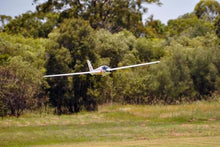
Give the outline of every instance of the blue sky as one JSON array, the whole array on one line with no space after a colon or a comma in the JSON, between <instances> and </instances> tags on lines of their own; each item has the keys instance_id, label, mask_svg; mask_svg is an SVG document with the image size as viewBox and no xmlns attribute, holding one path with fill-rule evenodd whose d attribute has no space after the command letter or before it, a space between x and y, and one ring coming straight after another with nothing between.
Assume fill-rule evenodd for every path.
<instances>
[{"instance_id":1,"label":"blue sky","mask_svg":"<svg viewBox=\"0 0 220 147\"><path fill-rule=\"evenodd\" d=\"M0 0L0 15L5 15L14 16L12 17L17 16L28 11L29 10L35 11L35 7L36 6L32 5L33 0Z\"/></svg>"},{"instance_id":2,"label":"blue sky","mask_svg":"<svg viewBox=\"0 0 220 147\"><path fill-rule=\"evenodd\" d=\"M154 19L158 19L162 21L164 23L168 23L166 22L170 19L175 19L184 14L189 13L193 11L195 6L200 0L162 0L160 1L164 4L160 6L156 5L148 5L148 13L144 14L143 19L147 19L152 13L154 15Z\"/></svg>"},{"instance_id":3,"label":"blue sky","mask_svg":"<svg viewBox=\"0 0 220 147\"><path fill-rule=\"evenodd\" d=\"M144 20L152 14L154 15L154 19L158 19L165 23L170 19L175 19L179 16L189 12L192 12L195 6L200 0L162 0L160 1L164 4L162 6L152 5L147 5L148 9L148 13L144 14L143 18ZM33 0L0 0L0 15L2 15L17 16L28 11L28 10L35 11L35 5L32 5ZM220 0L216 0L219 1L220 3Z\"/></svg>"}]
</instances>

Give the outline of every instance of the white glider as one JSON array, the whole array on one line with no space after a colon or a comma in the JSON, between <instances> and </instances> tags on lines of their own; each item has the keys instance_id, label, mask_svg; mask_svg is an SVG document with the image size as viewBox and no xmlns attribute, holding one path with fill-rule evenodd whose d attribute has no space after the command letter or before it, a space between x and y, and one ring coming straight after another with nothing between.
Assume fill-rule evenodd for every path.
<instances>
[{"instance_id":1,"label":"white glider","mask_svg":"<svg viewBox=\"0 0 220 147\"><path fill-rule=\"evenodd\" d=\"M101 66L96 69L93 69L93 68L90 61L88 59L87 61L89 69L89 71L83 72L70 73L62 74L46 75L43 77L51 77L66 76L80 75L85 74L97 75L101 75L104 76L109 74L113 71L123 69L135 67L147 65L160 63L159 62L161 61L157 61L145 63L133 65L119 67L113 68L111 68L105 65Z\"/></svg>"}]
</instances>

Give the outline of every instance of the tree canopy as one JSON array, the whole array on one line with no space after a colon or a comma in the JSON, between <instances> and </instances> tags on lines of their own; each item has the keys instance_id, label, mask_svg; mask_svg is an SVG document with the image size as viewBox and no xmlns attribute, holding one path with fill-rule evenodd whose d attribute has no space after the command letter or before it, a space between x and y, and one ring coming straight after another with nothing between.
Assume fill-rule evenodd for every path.
<instances>
[{"instance_id":1,"label":"tree canopy","mask_svg":"<svg viewBox=\"0 0 220 147\"><path fill-rule=\"evenodd\" d=\"M196 5L194 10L197 17L200 18L205 19L209 21L213 22L216 17L220 14L220 3L218 1L214 0L202 0Z\"/></svg>"}]
</instances>

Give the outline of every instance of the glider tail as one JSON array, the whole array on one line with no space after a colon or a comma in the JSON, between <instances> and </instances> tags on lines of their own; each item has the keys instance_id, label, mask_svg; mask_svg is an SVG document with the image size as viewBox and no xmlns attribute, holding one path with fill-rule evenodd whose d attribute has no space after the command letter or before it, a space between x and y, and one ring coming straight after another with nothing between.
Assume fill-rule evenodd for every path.
<instances>
[{"instance_id":1,"label":"glider tail","mask_svg":"<svg viewBox=\"0 0 220 147\"><path fill-rule=\"evenodd\" d=\"M88 60L87 59L88 68L89 66L89 71L93 71L93 68L90 61Z\"/></svg>"}]
</instances>

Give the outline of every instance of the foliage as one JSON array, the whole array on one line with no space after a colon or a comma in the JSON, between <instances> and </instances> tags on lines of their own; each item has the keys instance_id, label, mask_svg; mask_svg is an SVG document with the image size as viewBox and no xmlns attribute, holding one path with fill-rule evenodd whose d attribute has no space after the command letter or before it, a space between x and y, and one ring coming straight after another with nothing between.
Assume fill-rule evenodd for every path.
<instances>
[{"instance_id":1,"label":"foliage","mask_svg":"<svg viewBox=\"0 0 220 147\"><path fill-rule=\"evenodd\" d=\"M4 104L2 99L1 96L2 94L0 92L0 117L4 118L2 117L5 116L5 111L6 107L5 109L5 104Z\"/></svg>"},{"instance_id":2,"label":"foliage","mask_svg":"<svg viewBox=\"0 0 220 147\"><path fill-rule=\"evenodd\" d=\"M18 116L26 109L30 109L33 104L34 106L35 100L36 99L33 99L34 94L38 91L40 86L42 77L41 76L40 71L30 65L30 63L24 61L23 62L21 57L17 56L10 59L9 63L10 64L5 67L1 67L0 73L1 93L2 100L6 106L10 109L12 115L14 115Z\"/></svg>"},{"instance_id":3,"label":"foliage","mask_svg":"<svg viewBox=\"0 0 220 147\"><path fill-rule=\"evenodd\" d=\"M153 15L151 15L147 20L145 23L145 31L140 35L144 35L148 38L158 38L163 37L163 36L165 32L165 25L163 24L162 23L160 20L155 20L153 19Z\"/></svg>"},{"instance_id":4,"label":"foliage","mask_svg":"<svg viewBox=\"0 0 220 147\"><path fill-rule=\"evenodd\" d=\"M94 40L92 37L93 33L92 29L86 21L79 19L66 19L61 25L61 27L49 35L51 40L54 41L54 45L52 45L48 51L49 57L47 65L48 73L57 73L76 72L89 70L86 63L86 59L90 59L92 62L96 61L96 55L94 51L93 53L94 47ZM62 77L57 79L48 79L50 87L49 92L50 90L50 96L52 104L58 108L59 114L62 112L61 106L69 107L68 108L70 112L78 112L84 107L88 110L92 109L96 109L97 105L96 101L92 100L92 98L87 93L88 89L93 85L93 81L91 77L82 75L82 76L75 77L71 79L66 77ZM60 101L66 101L66 105L62 102Z\"/></svg>"},{"instance_id":5,"label":"foliage","mask_svg":"<svg viewBox=\"0 0 220 147\"><path fill-rule=\"evenodd\" d=\"M214 23L216 35L220 38L220 15L218 15L215 20Z\"/></svg>"},{"instance_id":6,"label":"foliage","mask_svg":"<svg viewBox=\"0 0 220 147\"><path fill-rule=\"evenodd\" d=\"M127 29L135 34L135 35L140 36L143 26L142 21L142 12L146 12L147 8L145 3L155 3L159 5L161 4L159 0L143 0L133 1L125 0L121 1L103 0L82 0L66 1L52 0L48 0L36 6L37 11L45 13L52 12L60 11L60 19L61 23L65 18L82 18L85 20L89 21L92 28L97 29L102 28L106 29L112 33L118 32L124 29ZM34 0L35 4L39 0Z\"/></svg>"},{"instance_id":7,"label":"foliage","mask_svg":"<svg viewBox=\"0 0 220 147\"><path fill-rule=\"evenodd\" d=\"M190 77L190 72L189 67L186 66L187 63L186 58L187 58L185 54L180 47L179 47L174 50L173 55L174 56L168 57L170 59L164 59L160 65L153 67L153 70L152 77L149 81L149 85L148 87L152 94L158 97L159 99L157 100L167 103L177 103L183 101L182 99L189 97L193 98L195 92L193 88L193 82L191 78Z\"/></svg>"},{"instance_id":8,"label":"foliage","mask_svg":"<svg viewBox=\"0 0 220 147\"><path fill-rule=\"evenodd\" d=\"M49 100L52 105L57 107L57 113L60 114L62 113L62 107L67 100L72 98L73 97L69 94L72 92L71 89L71 79L66 77L60 77L62 78L48 79L47 81L50 86L48 90L49 92ZM46 68L47 68L47 72L48 74L53 73L66 73L70 72L68 65L71 61L71 57L69 51L65 48L58 49L53 47L50 47L48 51L50 52L49 57Z\"/></svg>"},{"instance_id":9,"label":"foliage","mask_svg":"<svg viewBox=\"0 0 220 147\"><path fill-rule=\"evenodd\" d=\"M97 45L96 50L97 54L101 56L100 64L107 64L111 66L109 67L114 67L133 64L147 61L158 60L165 53L162 49L162 41L158 40L152 41L148 40L145 38L137 38L126 30L116 34L112 34L104 30L99 30L96 35L96 43ZM146 93L144 92L146 88L143 83L145 83L146 67L144 71L138 68L134 70L127 70L119 72L112 73L112 75L108 78L105 77L101 82L102 84L98 90L104 92L98 96L102 98L101 103L105 102L109 102L132 103L147 103Z\"/></svg>"},{"instance_id":10,"label":"foliage","mask_svg":"<svg viewBox=\"0 0 220 147\"><path fill-rule=\"evenodd\" d=\"M43 66L44 66L44 40L40 40L26 39L20 36L16 37L17 36L11 36L1 32L0 47L0 54L1 52L0 61L0 80L1 90L0 96L3 103L4 107L8 109L12 115L19 116L25 109L29 109L34 107L36 102L39 100L35 97L38 92L39 94L41 90L41 84L44 82L42 77L45 70Z\"/></svg>"},{"instance_id":11,"label":"foliage","mask_svg":"<svg viewBox=\"0 0 220 147\"><path fill-rule=\"evenodd\" d=\"M12 18L11 16L4 15L0 15L0 19L1 25L0 24L1 27L8 23Z\"/></svg>"},{"instance_id":12,"label":"foliage","mask_svg":"<svg viewBox=\"0 0 220 147\"><path fill-rule=\"evenodd\" d=\"M210 22L203 20L199 19L193 14L186 14L174 20L169 20L168 22L167 31L170 36L175 36L175 35L179 36L180 35L184 35L184 34L188 36L188 37L192 37L203 36L207 33L212 31L212 26Z\"/></svg>"},{"instance_id":13,"label":"foliage","mask_svg":"<svg viewBox=\"0 0 220 147\"><path fill-rule=\"evenodd\" d=\"M149 62L153 60L157 60L161 59L159 58L164 56L163 44L163 40L157 39L159 40L151 40L144 38L138 38L136 42L135 47L138 52L139 58L142 61L140 62L144 62L148 61Z\"/></svg>"},{"instance_id":14,"label":"foliage","mask_svg":"<svg viewBox=\"0 0 220 147\"><path fill-rule=\"evenodd\" d=\"M127 54L130 54L131 57L129 58L134 58L129 60L135 62L135 51L136 53L134 46L136 38L130 32L126 31L125 30L121 32L116 34L112 34L109 32L105 30L101 30L96 33L96 50L97 54L99 54L101 58L105 58L105 60L108 59L109 63L108 62L109 66L113 67L117 67L119 63L125 60Z\"/></svg>"},{"instance_id":15,"label":"foliage","mask_svg":"<svg viewBox=\"0 0 220 147\"><path fill-rule=\"evenodd\" d=\"M58 19L58 15L53 13L48 13L44 15L42 15L42 13L37 14L30 11L25 13L20 16L15 17L15 19L13 19L8 23L5 25L4 26L4 31L8 33L9 34L21 34L25 37L31 37L35 38L42 37L48 37L48 35L53 29L57 24Z\"/></svg>"},{"instance_id":16,"label":"foliage","mask_svg":"<svg viewBox=\"0 0 220 147\"><path fill-rule=\"evenodd\" d=\"M186 37L180 37L177 41L172 41L170 45L166 47L167 53L171 55L163 58L162 63L157 66L152 67L153 72L151 80L149 84L150 90L155 95L162 98L162 101L165 101L165 103L174 103L178 102L177 100L181 101L187 98L193 99L194 98L200 98L205 95L209 95L218 88L215 85L217 81L219 73L218 64L215 64L216 56L216 48L219 53L219 47L218 50L212 42L218 41L216 37L212 35L208 35L205 37L199 37L192 40Z\"/></svg>"},{"instance_id":17,"label":"foliage","mask_svg":"<svg viewBox=\"0 0 220 147\"><path fill-rule=\"evenodd\" d=\"M194 9L196 16L201 19L205 19L211 22L213 22L213 21L215 18L216 17L220 14L220 3L218 1L214 0L200 0L199 4L198 2Z\"/></svg>"}]
</instances>

